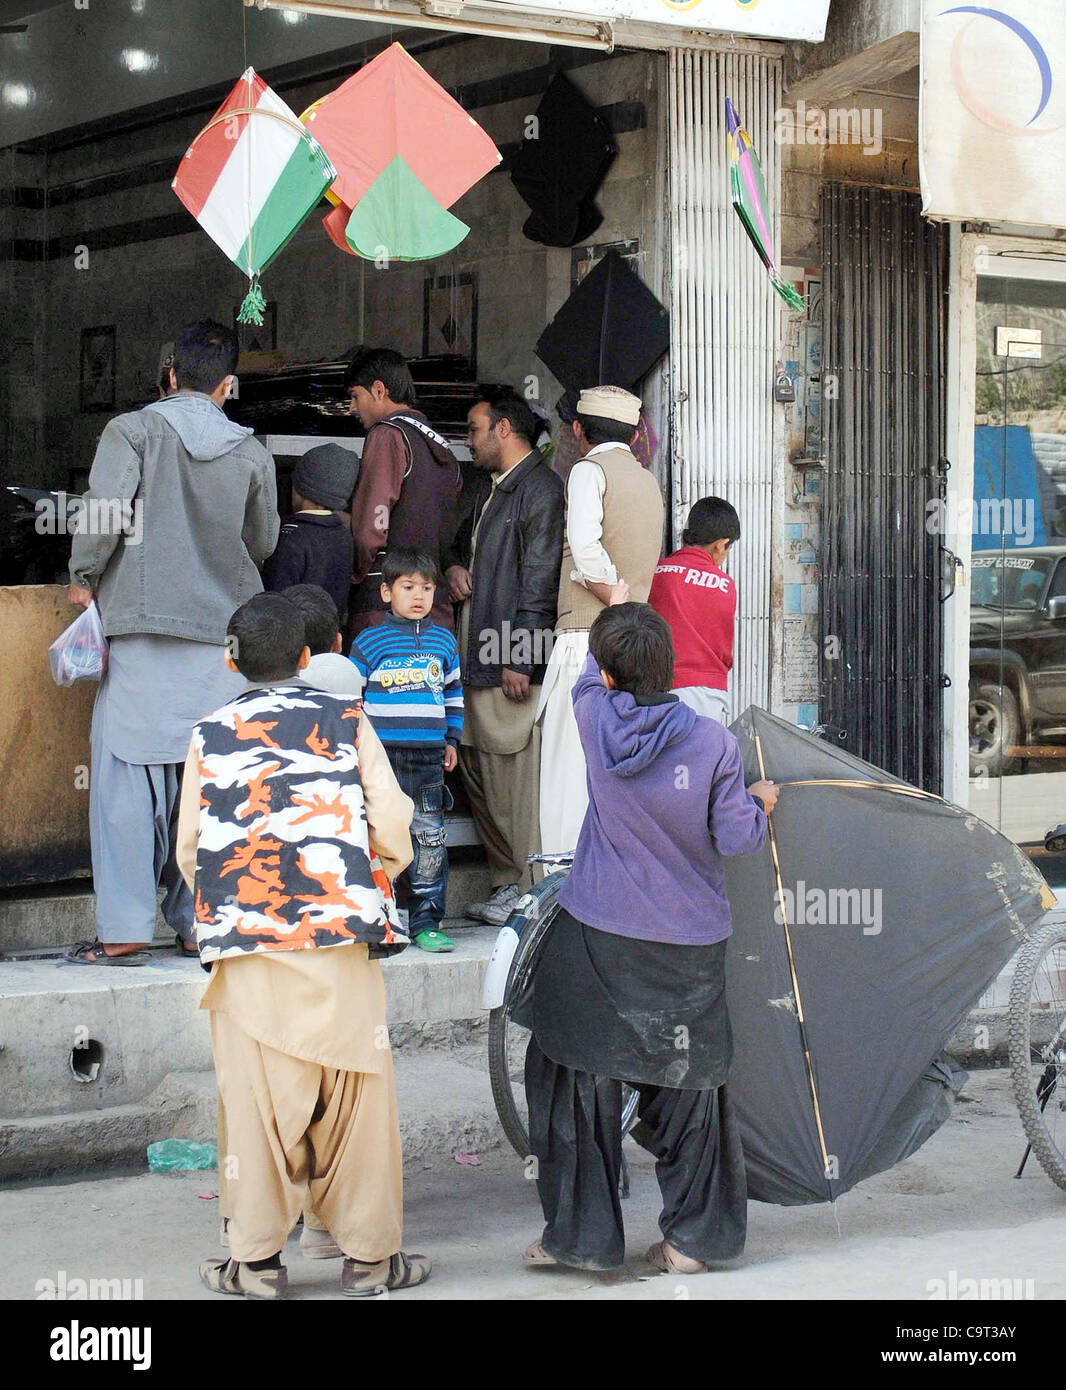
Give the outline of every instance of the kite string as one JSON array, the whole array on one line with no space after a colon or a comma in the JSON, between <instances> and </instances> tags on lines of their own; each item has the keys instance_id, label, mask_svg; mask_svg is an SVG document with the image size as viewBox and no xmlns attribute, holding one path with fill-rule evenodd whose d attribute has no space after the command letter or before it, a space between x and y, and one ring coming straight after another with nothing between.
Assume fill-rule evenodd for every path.
<instances>
[{"instance_id":1,"label":"kite string","mask_svg":"<svg viewBox=\"0 0 1066 1390\"><path fill-rule=\"evenodd\" d=\"M248 258L247 272L251 280L253 263L252 250L252 128L249 120L249 138L247 146L246 172L247 176L246 207L248 223L246 242ZM248 89L247 103L251 104L252 90L251 81L248 77L247 24L247 5L241 0L243 70Z\"/></svg>"},{"instance_id":2,"label":"kite string","mask_svg":"<svg viewBox=\"0 0 1066 1390\"><path fill-rule=\"evenodd\" d=\"M823 1128L818 1094L808 1040L786 909L786 904L775 831L771 815L767 815L767 825L778 890L778 900L784 932L793 992L815 1118L825 1177L829 1179L829 1158ZM764 781L766 777L760 737L756 731L754 738L758 759L760 776Z\"/></svg>"},{"instance_id":3,"label":"kite string","mask_svg":"<svg viewBox=\"0 0 1066 1390\"><path fill-rule=\"evenodd\" d=\"M246 198L246 208L248 223L246 243L248 260L248 275L254 286L253 272L254 260L253 250L252 177L253 153L252 148L253 137L250 116L247 124L248 137L246 156L246 173L247 177ZM247 102L251 105L252 93L252 83L250 77L246 77L248 92ZM248 74L246 47L245 49L245 73ZM242 24L244 20L244 10L242 6Z\"/></svg>"}]
</instances>

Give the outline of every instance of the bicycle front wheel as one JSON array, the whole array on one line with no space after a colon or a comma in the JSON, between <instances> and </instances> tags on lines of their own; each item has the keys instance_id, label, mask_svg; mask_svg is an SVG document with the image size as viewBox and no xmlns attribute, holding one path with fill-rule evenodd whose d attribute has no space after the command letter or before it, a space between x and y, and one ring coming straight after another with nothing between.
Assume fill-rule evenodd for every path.
<instances>
[{"instance_id":1,"label":"bicycle front wheel","mask_svg":"<svg viewBox=\"0 0 1066 1390\"><path fill-rule=\"evenodd\" d=\"M516 930L520 938L509 971L503 1004L490 1012L488 1035L489 1072L492 1095L504 1133L519 1157L525 1160L530 1154L524 1086L524 1060L530 1032L513 1018L513 1011L528 989L542 947L557 912L557 895L569 873L561 870L546 877L521 899L507 924ZM623 1086L622 1135L627 1135L636 1122L639 1094L636 1089Z\"/></svg>"},{"instance_id":2,"label":"bicycle front wheel","mask_svg":"<svg viewBox=\"0 0 1066 1390\"><path fill-rule=\"evenodd\" d=\"M492 1094L504 1134L523 1161L530 1155L523 1084L525 1051L530 1033L513 1019L512 1011L527 989L548 930L557 912L556 896L567 876L567 872L556 872L547 876L522 898L506 924L518 932L519 940L509 971L503 1005L490 1012L488 1033L489 1073Z\"/></svg>"},{"instance_id":3,"label":"bicycle front wheel","mask_svg":"<svg viewBox=\"0 0 1066 1390\"><path fill-rule=\"evenodd\" d=\"M1009 1011L1009 1052L1013 1092L1030 1146L1047 1175L1066 1191L1066 924L1053 924L1032 939L1019 955L1012 982Z\"/></svg>"}]
</instances>

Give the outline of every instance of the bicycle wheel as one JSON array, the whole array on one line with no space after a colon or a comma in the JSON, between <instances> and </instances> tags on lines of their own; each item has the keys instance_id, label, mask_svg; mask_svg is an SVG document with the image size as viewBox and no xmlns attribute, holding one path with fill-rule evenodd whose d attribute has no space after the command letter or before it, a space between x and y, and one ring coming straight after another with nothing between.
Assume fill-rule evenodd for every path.
<instances>
[{"instance_id":1,"label":"bicycle wheel","mask_svg":"<svg viewBox=\"0 0 1066 1390\"><path fill-rule=\"evenodd\" d=\"M488 1033L489 1073L492 1095L504 1133L517 1154L524 1160L530 1156L523 1078L525 1053L530 1033L513 1019L512 1010L527 989L540 951L557 910L556 896L567 876L567 872L556 872L547 876L523 897L507 923L518 933L520 940L510 967L503 1004L490 1012ZM636 1121L638 1092L625 1088L621 1132L626 1135Z\"/></svg>"},{"instance_id":2,"label":"bicycle wheel","mask_svg":"<svg viewBox=\"0 0 1066 1390\"><path fill-rule=\"evenodd\" d=\"M1014 971L1009 1004L1009 1051L1013 1094L1032 1150L1046 1173L1061 1188L1066 1189L1066 925L1054 923L1034 938L1021 951Z\"/></svg>"}]
</instances>

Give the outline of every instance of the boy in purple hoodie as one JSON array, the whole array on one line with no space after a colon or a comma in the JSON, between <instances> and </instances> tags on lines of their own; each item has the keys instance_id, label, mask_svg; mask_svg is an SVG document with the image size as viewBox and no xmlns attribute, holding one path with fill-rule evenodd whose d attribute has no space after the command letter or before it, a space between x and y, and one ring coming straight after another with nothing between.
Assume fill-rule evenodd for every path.
<instances>
[{"instance_id":1,"label":"boy in purple hoodie","mask_svg":"<svg viewBox=\"0 0 1066 1390\"><path fill-rule=\"evenodd\" d=\"M677 1274L695 1273L743 1251L746 1231L746 1184L739 1132L723 1087L733 1052L725 995L724 960L731 925L721 857L754 851L764 844L767 814L777 802L777 788L766 780L746 788L739 744L723 724L698 716L671 693L674 651L667 623L646 604L620 602L603 611L591 629L588 662L571 696L587 763L589 802L570 875L559 896L560 909L537 964L528 1016L532 1029L525 1070L532 1150L538 1161L538 1189L546 1222L543 1236L525 1251L526 1262L606 1270L621 1266L625 1248L620 1203L622 1081L640 1091L636 1141L655 1155L663 1203L660 1240L647 1253L655 1268Z\"/></svg>"}]
</instances>

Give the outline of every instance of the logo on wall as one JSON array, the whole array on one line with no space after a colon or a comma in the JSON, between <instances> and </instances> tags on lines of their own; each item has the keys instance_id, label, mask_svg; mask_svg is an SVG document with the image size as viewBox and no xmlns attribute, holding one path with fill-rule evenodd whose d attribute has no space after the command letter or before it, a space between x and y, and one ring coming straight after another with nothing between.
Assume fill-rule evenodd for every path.
<instances>
[{"instance_id":1,"label":"logo on wall","mask_svg":"<svg viewBox=\"0 0 1066 1390\"><path fill-rule=\"evenodd\" d=\"M997 131L1011 135L1040 136L1055 133L1060 127L1036 127L1035 123L1044 112L1052 95L1053 79L1050 60L1044 47L1030 29L1013 16L1000 10L980 6L964 5L941 11L940 16L964 14L974 17L960 28L951 49L950 65L953 84L961 102L976 118ZM1012 122L980 100L971 86L964 69L963 47L965 36L978 21L992 21L1003 26L1023 42L1035 64L1040 83L1040 95L1036 109L1024 125Z\"/></svg>"},{"instance_id":2,"label":"logo on wall","mask_svg":"<svg viewBox=\"0 0 1066 1390\"><path fill-rule=\"evenodd\" d=\"M666 7L674 11L683 12L692 10L702 3L702 0L662 0ZM734 0L735 5L740 9L747 11L754 10L760 0Z\"/></svg>"}]
</instances>

